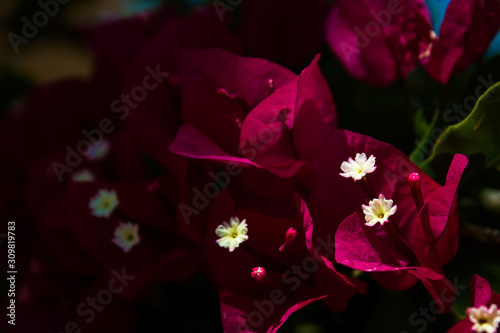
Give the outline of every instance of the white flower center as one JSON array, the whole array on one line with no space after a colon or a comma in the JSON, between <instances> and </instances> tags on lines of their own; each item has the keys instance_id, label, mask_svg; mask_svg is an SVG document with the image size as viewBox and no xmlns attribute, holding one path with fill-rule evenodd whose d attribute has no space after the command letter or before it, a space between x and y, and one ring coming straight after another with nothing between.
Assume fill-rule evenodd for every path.
<instances>
[{"instance_id":1,"label":"white flower center","mask_svg":"<svg viewBox=\"0 0 500 333\"><path fill-rule=\"evenodd\" d=\"M103 189L100 189L98 193L92 198L89 203L89 207L91 210L91 214L97 217L103 217L108 218L113 211L117 206L119 202L116 192L113 190L111 191Z\"/></svg>"},{"instance_id":2,"label":"white flower center","mask_svg":"<svg viewBox=\"0 0 500 333\"><path fill-rule=\"evenodd\" d=\"M500 310L498 309L496 304L491 304L490 309L483 305L478 308L468 308L466 312L468 315L470 320L474 325L470 328L476 332L493 333L497 332L497 329L500 323Z\"/></svg>"},{"instance_id":3,"label":"white flower center","mask_svg":"<svg viewBox=\"0 0 500 333\"><path fill-rule=\"evenodd\" d=\"M117 245L122 248L124 253L128 253L133 246L140 243L140 238L138 233L139 231L139 224L134 224L130 222L124 223L120 222L116 228L114 232L114 237L111 241Z\"/></svg>"},{"instance_id":4,"label":"white flower center","mask_svg":"<svg viewBox=\"0 0 500 333\"><path fill-rule=\"evenodd\" d=\"M233 252L235 248L248 239L247 233L248 229L245 218L240 222L237 217L230 217L230 223L224 222L216 228L215 232L219 239L215 241L222 247L228 248L230 252Z\"/></svg>"},{"instance_id":5,"label":"white flower center","mask_svg":"<svg viewBox=\"0 0 500 333\"><path fill-rule=\"evenodd\" d=\"M366 226L373 226L377 223L380 223L382 225L386 222L388 222L389 217L393 215L397 210L397 205L393 205L393 200L387 200L382 193L380 194L378 199L374 199L369 202L369 206L365 205L362 205L363 213L365 214Z\"/></svg>"},{"instance_id":6,"label":"white flower center","mask_svg":"<svg viewBox=\"0 0 500 333\"><path fill-rule=\"evenodd\" d=\"M362 154L357 153L354 160L349 156L348 161L344 161L341 165L340 169L344 172L339 174L343 177L348 178L352 178L356 181L362 179L366 174L374 172L376 168L375 163L376 158L372 155L367 159L365 152L361 153Z\"/></svg>"}]
</instances>

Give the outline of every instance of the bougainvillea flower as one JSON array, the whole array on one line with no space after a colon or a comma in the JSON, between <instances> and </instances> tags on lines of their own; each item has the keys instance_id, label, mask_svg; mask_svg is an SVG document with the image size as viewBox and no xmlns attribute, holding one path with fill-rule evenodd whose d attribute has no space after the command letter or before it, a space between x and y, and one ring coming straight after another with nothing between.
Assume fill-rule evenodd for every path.
<instances>
[{"instance_id":1,"label":"bougainvillea flower","mask_svg":"<svg viewBox=\"0 0 500 333\"><path fill-rule=\"evenodd\" d=\"M144 78L148 74L147 67L152 68L157 74L158 82L154 82L147 91L147 97L136 103L128 105L124 103L118 106L125 109L119 113L124 117L130 115L131 123L138 130L136 134L141 141L141 145L155 156L157 160L171 170L174 165L181 169L179 158L172 154L168 148L173 140L181 122L180 109L181 93L179 89L180 80L178 59L182 50L187 49L202 49L212 47L216 47L240 54L241 50L241 45L237 38L218 21L209 18L201 12L196 11L186 17L168 20L157 34L147 41L137 53L127 71L123 92L129 95L138 86L142 86Z\"/></svg>"},{"instance_id":2,"label":"bougainvillea flower","mask_svg":"<svg viewBox=\"0 0 500 333\"><path fill-rule=\"evenodd\" d=\"M204 239L204 230L194 230L193 225L198 224L195 229L205 229L203 216L208 213L208 206L213 195L202 195L205 199L194 193L193 189L203 192L208 184L214 184L216 192L230 183L232 187L241 184L244 189L235 191L235 195L252 197L254 189L261 193L267 192L275 197L276 193L291 196L284 191L290 189L290 186L284 186L280 180L260 168L238 168L242 165L257 165L238 154L240 128L246 114L261 101L275 90L296 77L291 71L263 59L245 58L220 49L205 49L203 50L183 50L179 56L179 66L180 88L182 96L182 115L183 123L170 147L171 151L179 155L196 159L189 162L189 168L194 168L191 177L186 177L189 184L182 187L187 191L181 200L180 212L187 221L181 225L188 237L199 235L192 241L200 241ZM267 190L272 183L278 191L271 193ZM204 176L194 170L205 169ZM221 168L221 162L230 162ZM202 204L194 206L200 200L204 200ZM201 223L191 223L193 219Z\"/></svg>"},{"instance_id":3,"label":"bougainvillea flower","mask_svg":"<svg viewBox=\"0 0 500 333\"><path fill-rule=\"evenodd\" d=\"M187 278L197 269L201 255L192 247L183 247L179 242L182 237L174 236L171 245L174 249L170 252L163 247L151 250L150 238L151 228L145 228L149 251L144 251L143 229L138 229L142 244L135 244L127 253L112 240L117 229L127 218L114 219L117 209L110 210L106 222L111 222L113 229L104 234L95 229L96 233L86 238L87 232L97 226L83 220L78 229L74 227L66 186L69 183L92 185L94 181L110 180L127 181L152 177L144 165L144 156L138 152L137 145L131 132L120 129L121 122L115 122L116 130L103 136L103 142L108 142L107 151L97 159L78 154L78 143L90 139L80 132L84 129L94 132L93 128L100 128L94 121L109 117L109 100L103 104L99 99L87 99L94 89L117 88L96 86L90 88L90 83L83 80L67 80L38 90L32 95L26 106L32 130L25 132L31 137L26 152L30 159L28 203L32 217L25 221L33 219L37 224L39 241L43 242L43 247L54 255L58 266L67 269L79 280L87 276L91 279L103 279L89 295L93 297L112 278L103 272L111 274L113 269L121 270L116 264L132 258L137 250L145 256L131 260L147 264L139 268L142 274L126 273L137 277L124 294L129 298L137 292L139 287L150 281L168 281ZM52 303L59 299L67 308L69 314L61 314L59 318L65 322L48 327L47 331L63 331L65 323L76 316L75 310L84 297L79 290L77 296L67 301L59 295L39 295L34 307L47 302ZM136 318L134 313L137 309L125 311L117 298L109 308L111 319L115 314L115 307L120 315L129 314L126 319L119 322L119 329L125 332L137 329L131 324ZM168 199L163 208L163 212L168 212L170 225L175 224L175 201L178 195L178 184L169 181L166 185ZM109 327L108 316L99 316L89 324L85 321L86 317L78 316L75 320L84 329L100 332ZM66 145L73 149L70 162L70 175L64 174L61 182L50 165L55 161L68 163ZM94 187L95 193L88 198L85 209L87 214L93 212L89 204L99 190L114 188ZM105 250L99 254L88 250L91 243ZM123 255L122 259L114 260L117 251ZM42 120L42 129L35 126L38 119ZM149 191L153 189L149 182L143 186ZM52 274L58 275L59 271L51 270ZM132 197L127 205L137 200ZM157 224L168 224L166 219ZM42 290L50 290L46 285ZM74 100L82 101L75 105ZM100 226L107 229L110 225ZM73 111L68 113L68 107ZM165 226L157 228L164 230ZM84 231L86 225L89 229ZM136 267L141 265L131 264Z\"/></svg>"},{"instance_id":4,"label":"bougainvillea flower","mask_svg":"<svg viewBox=\"0 0 500 333\"><path fill-rule=\"evenodd\" d=\"M299 76L276 91L256 106L246 117L241 128L240 145L243 155L250 160L281 177L292 177L307 163L312 164L320 155L329 137L337 125L337 117L334 102L327 83L322 75L318 65L319 55L308 65Z\"/></svg>"},{"instance_id":5,"label":"bougainvillea flower","mask_svg":"<svg viewBox=\"0 0 500 333\"><path fill-rule=\"evenodd\" d=\"M183 51L180 57L180 69L181 89L183 101L182 106L182 116L184 124L179 131L178 136L171 147L173 151L189 157L197 157L192 152L180 150L187 148L180 139L186 139L184 132L189 128L193 128L198 132L197 145L203 145L207 147L198 147L199 151L211 154L215 147L233 156L238 156L238 145L241 127L248 113L259 103L279 88L294 79L296 75L287 69L263 59L241 57L219 49ZM201 140L203 136L211 141Z\"/></svg>"},{"instance_id":6,"label":"bougainvillea flower","mask_svg":"<svg viewBox=\"0 0 500 333\"><path fill-rule=\"evenodd\" d=\"M339 0L333 6L326 27L327 40L331 48L348 72L357 79L374 86L386 86L391 84L399 77L405 79L408 73L418 65L420 55L429 45L431 28L428 10L423 0L414 1L408 0L401 1L385 0L370 1L358 0Z\"/></svg>"},{"instance_id":7,"label":"bougainvillea flower","mask_svg":"<svg viewBox=\"0 0 500 333\"><path fill-rule=\"evenodd\" d=\"M488 281L475 273L469 282L470 296L470 306L466 311L467 317L457 323L446 332L451 333L471 333L476 332L493 333L497 332L500 325L500 295L491 289L491 287Z\"/></svg>"},{"instance_id":8,"label":"bougainvillea flower","mask_svg":"<svg viewBox=\"0 0 500 333\"><path fill-rule=\"evenodd\" d=\"M495 0L452 0L449 4L437 38L433 38L428 54L422 58L422 63L426 71L434 78L443 83L447 83L452 73L460 71L477 62L486 51L489 45L497 33L500 27L500 4Z\"/></svg>"},{"instance_id":9,"label":"bougainvillea flower","mask_svg":"<svg viewBox=\"0 0 500 333\"><path fill-rule=\"evenodd\" d=\"M337 130L331 137L323 156L319 159L316 170L317 181L311 192L310 205L314 223L314 235L335 234L335 261L355 269L367 271L384 271L395 272L390 274L371 274L381 285L389 289L400 290L411 286L420 278L435 300L440 301L434 289L447 288L447 283L442 273L441 266L452 259L458 247L458 221L456 205L456 190L463 170L468 162L464 155L456 155L451 165L445 186L441 186L423 172L395 147L366 136L349 131ZM376 159L376 170L364 176L360 182L338 175L343 162L359 154L373 155ZM366 209L368 214L362 213L362 206L381 199L382 196L393 203L386 202L377 208ZM420 181L411 186L408 182L408 176L415 172L419 173ZM376 223L372 227L364 224L378 218L385 221L386 216L388 221L382 224ZM423 204L412 199L414 190L422 194ZM452 304L445 304L447 309Z\"/></svg>"},{"instance_id":10,"label":"bougainvillea flower","mask_svg":"<svg viewBox=\"0 0 500 333\"><path fill-rule=\"evenodd\" d=\"M122 131L123 123L118 117L114 117L109 101L119 96L121 85L120 77L111 78L98 71L90 80L82 79L66 79L51 83L36 89L28 97L21 111L26 117L26 132L29 138L29 143L25 150L32 165L42 163L47 165L39 167L48 169L40 173L46 178L48 173L59 182L69 181L74 174L86 169L96 177L96 171L91 169L113 154L115 163L119 164L118 159L122 159L127 168L115 168L116 177L129 176L135 173L134 177L138 177L137 168L139 163L137 145L136 141L132 139L130 131L126 133ZM70 107L73 112L66 112ZM92 99L86 98L92 95Z\"/></svg>"},{"instance_id":11,"label":"bougainvillea flower","mask_svg":"<svg viewBox=\"0 0 500 333\"><path fill-rule=\"evenodd\" d=\"M183 184L187 181L188 161L183 157L170 152L169 147L180 125L180 102L178 58L179 52L183 49L218 47L237 53L241 53L241 46L236 37L219 22L217 18L211 18L203 12L195 11L186 17L178 18L168 13L146 13L134 18L121 20L113 24L106 24L86 32L100 57L96 67L97 73L116 73L116 75L104 75L99 91L86 94L92 96L101 95L105 92L108 96L105 102L98 104L105 106L106 117L111 116L117 126L123 127L126 133L113 145L113 150L120 149L122 153L133 147L139 154L127 160L117 161L114 170L120 173L133 170L137 165L137 160L147 156L149 171L154 164L157 172L161 167L177 181L175 188L190 190L199 184L192 185L191 180L195 177L189 177L189 184ZM130 31L130 34L120 34L120 31ZM194 235L189 229L185 234ZM114 81L121 81L117 87ZM110 179L105 177L96 177L100 179ZM187 197L192 193L183 193ZM120 178L111 175L112 179ZM135 176L134 180L142 178ZM194 199L188 198L189 203ZM94 107L87 107L89 111ZM185 227L186 223L180 225Z\"/></svg>"},{"instance_id":12,"label":"bougainvillea flower","mask_svg":"<svg viewBox=\"0 0 500 333\"><path fill-rule=\"evenodd\" d=\"M327 85L317 65L318 57L298 76L279 66L262 59L242 58L220 50L190 51L185 57L190 69L180 77L186 76L186 90L183 95L186 101L183 114L186 124L181 127L171 148L175 152L184 156L229 162L266 169L282 177L292 177L308 161L314 160L320 153L325 141L336 126L335 106Z\"/></svg>"},{"instance_id":13,"label":"bougainvillea flower","mask_svg":"<svg viewBox=\"0 0 500 333\"><path fill-rule=\"evenodd\" d=\"M119 82L105 86L82 79L66 79L41 87L32 92L21 111L21 115L26 115L25 133L28 140L23 150L27 157L28 167L26 178L28 187L24 203L37 226L39 238L44 245L60 262L71 270L83 273L93 272L99 267L78 244L74 233L68 221L68 212L66 208L66 182L94 181L106 179L124 180L140 179L148 176L144 158L140 156L136 143L128 132L121 129L121 122L112 122L111 131L101 132L99 123L103 120L109 121L109 101L104 102L93 93L97 90L109 91L114 89L118 90ZM97 214L105 217L118 202L106 207L94 207ZM92 202L90 197L86 208L91 211L88 205ZM66 112L70 107L73 112ZM75 100L81 101L75 104Z\"/></svg>"},{"instance_id":14,"label":"bougainvillea flower","mask_svg":"<svg viewBox=\"0 0 500 333\"><path fill-rule=\"evenodd\" d=\"M198 220L208 210L192 209L194 200L200 197L191 193L192 188L203 191L207 184L214 184L215 175L226 174L221 181L217 181L218 187L222 188L229 185L231 193L235 198L245 198L244 203L249 209L258 207L265 211L273 210L276 202L293 202L292 192L297 180L293 177L318 155L329 133L336 126L336 115L330 91L319 70L316 59L298 77L290 71L263 59L245 58L217 49L184 51L181 66L181 89L183 93L183 124L170 148L174 153L205 162L206 174L213 175L193 186L186 186L191 195L182 200L182 214L189 219L195 215ZM188 235L201 234L190 230ZM210 194L204 197L214 197ZM289 177L284 179L277 176ZM221 163L225 163L221 170Z\"/></svg>"},{"instance_id":15,"label":"bougainvillea flower","mask_svg":"<svg viewBox=\"0 0 500 333\"><path fill-rule=\"evenodd\" d=\"M308 304L321 299L334 311L341 311L347 306L347 302L357 291L364 292L364 285L358 281L343 276L325 263L324 259L332 255L333 245L331 237L319 238L320 247L309 249L305 241L305 235L313 225L304 203L297 199L296 203L300 208L294 205L280 208L294 211L296 216L288 218L280 218L260 213L254 210L237 208L226 189L215 200L208 227L206 246L209 263L220 289L221 313L225 332L276 332L290 314ZM227 221L232 217L244 222L246 240L233 250L218 245L219 236L219 231L222 221ZM282 249L283 242L287 243L286 249ZM291 232L295 237L290 237Z\"/></svg>"},{"instance_id":16,"label":"bougainvillea flower","mask_svg":"<svg viewBox=\"0 0 500 333\"><path fill-rule=\"evenodd\" d=\"M171 281L188 277L198 269L202 255L183 238L177 224L175 217L171 212L169 206L175 204L173 193L162 193L165 188L175 188L175 182L170 179L160 179L157 188L150 188L150 182L111 183L95 182L80 182L68 184L68 209L69 219L80 244L94 259L109 270L118 267L126 267L129 273L137 277L127 289L126 295L133 296L142 285L149 281ZM98 218L94 216L88 206L88 200L103 189L107 189L115 193L117 199L120 203L109 215L107 219Z\"/></svg>"},{"instance_id":17,"label":"bougainvillea flower","mask_svg":"<svg viewBox=\"0 0 500 333\"><path fill-rule=\"evenodd\" d=\"M125 77L117 92L105 102L107 114L111 111L117 125L123 126L126 133L115 146L124 150L130 147L137 148L142 159L146 155L149 160L148 166L155 165L156 172L162 168L177 182L175 188L188 191L199 184L191 181L196 177L187 177L185 173L189 170L187 158L171 153L169 147L180 125L180 108L179 71L177 59L181 50L197 48L218 47L230 50L237 53L242 49L236 37L215 18L211 19L202 12L195 11L186 17L179 18L166 16L161 21L161 27L156 26L158 16L146 14L129 23L141 31L133 34L134 39L131 44L136 45L136 37L146 30L143 43L139 48L131 50L132 46L123 40L123 35L113 38L119 29L106 27L103 33L96 37L98 47L104 43L105 56L104 63L117 62L109 67L116 68L116 64L127 63L126 68L120 68L118 78ZM128 161L123 161L122 165L116 164L117 171L130 170L131 163L137 161L137 156ZM192 193L181 193L189 203L193 202ZM193 236L192 230L186 230L186 235ZM186 227L187 223L182 223L181 227Z\"/></svg>"}]
</instances>

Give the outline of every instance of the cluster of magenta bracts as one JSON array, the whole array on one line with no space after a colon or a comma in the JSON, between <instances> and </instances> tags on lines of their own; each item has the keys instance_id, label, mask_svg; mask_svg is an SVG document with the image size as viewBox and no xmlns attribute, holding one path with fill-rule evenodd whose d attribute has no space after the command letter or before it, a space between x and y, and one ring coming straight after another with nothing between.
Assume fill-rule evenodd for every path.
<instances>
[{"instance_id":1,"label":"cluster of magenta bracts","mask_svg":"<svg viewBox=\"0 0 500 333\"><path fill-rule=\"evenodd\" d=\"M28 132L22 147L3 147L4 156L22 166L4 173L28 178L24 185L30 218L36 222L43 251L31 258L31 273L25 280L39 279L40 283L24 289L21 303L28 310L47 298L45 289L54 260L70 274L87 277L81 283L61 281L52 299L64 294L64 285L78 285L76 295L68 295L67 305L56 305L61 318L70 318L79 297L95 291L103 273L123 268L135 278L120 295L130 299L144 297L155 283L185 279L202 269L213 278L219 291L221 316L225 332L276 332L290 314L312 302L321 301L334 311L343 311L354 294L367 292L365 283L337 270L340 265L369 273L378 284L390 290L405 290L420 281L443 313L453 304L454 288L441 269L457 252L459 236L457 189L468 158L458 154L452 160L444 186L431 179L395 147L367 136L338 128L334 99L317 63L325 25L328 43L354 77L371 84L386 85L407 74L420 62L434 78L446 82L451 74L477 61L498 28L499 10L494 1L452 1L437 40L431 31L428 13L422 1L406 1L387 7L392 1L372 1L370 7L352 0L339 0L327 18L327 7L320 1L308 3L307 11L300 11L300 1L270 7L262 1L245 2L239 27L236 32L223 25L210 7L180 18L168 12L147 14L86 30L85 35L97 51L95 71L91 79L69 79L36 89L13 117L2 124L3 132ZM468 332L484 318L499 326L499 297L476 275L474 301L468 319L458 324L455 332ZM366 47L346 48L357 44L354 26L364 27L368 14L383 10L396 16ZM271 40L278 23L301 30L300 51L286 37L280 45L254 39L256 28ZM462 13L469 15L467 29L475 34L450 34ZM113 306L128 315L121 331L130 330L134 317L125 304ZM261 5L272 11L268 21L254 18ZM92 148L83 156L82 140L92 141ZM145 86L146 97L136 98L137 86ZM19 186L10 179L6 186L19 193ZM105 330L95 321L93 331ZM303 69L299 75L287 68Z\"/></svg>"}]
</instances>

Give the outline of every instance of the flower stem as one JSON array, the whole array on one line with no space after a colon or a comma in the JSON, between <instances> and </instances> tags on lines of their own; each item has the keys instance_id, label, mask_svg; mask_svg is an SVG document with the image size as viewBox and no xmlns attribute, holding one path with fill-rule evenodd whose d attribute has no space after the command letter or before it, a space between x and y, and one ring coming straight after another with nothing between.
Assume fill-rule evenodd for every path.
<instances>
[{"instance_id":1,"label":"flower stem","mask_svg":"<svg viewBox=\"0 0 500 333\"><path fill-rule=\"evenodd\" d=\"M377 196L375 191L371 183L367 177L368 176L363 176L361 180L362 180L361 184L363 188L363 189L370 199L376 198Z\"/></svg>"}]
</instances>

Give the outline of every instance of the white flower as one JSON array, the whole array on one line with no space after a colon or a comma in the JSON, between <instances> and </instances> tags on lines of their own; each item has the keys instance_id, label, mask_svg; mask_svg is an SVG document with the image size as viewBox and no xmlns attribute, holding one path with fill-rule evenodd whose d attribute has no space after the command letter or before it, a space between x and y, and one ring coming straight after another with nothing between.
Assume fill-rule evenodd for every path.
<instances>
[{"instance_id":1,"label":"white flower","mask_svg":"<svg viewBox=\"0 0 500 333\"><path fill-rule=\"evenodd\" d=\"M101 160L107 156L111 148L111 143L105 139L103 139L102 142L97 145L92 146L92 148L89 153L87 157L88 160L95 161Z\"/></svg>"},{"instance_id":2,"label":"white flower","mask_svg":"<svg viewBox=\"0 0 500 333\"><path fill-rule=\"evenodd\" d=\"M500 310L498 309L496 304L491 304L489 310L486 306L482 305L478 308L471 307L467 309L466 313L468 314L470 320L474 325L470 328L476 332L491 333L495 333L500 323Z\"/></svg>"},{"instance_id":3,"label":"white flower","mask_svg":"<svg viewBox=\"0 0 500 333\"><path fill-rule=\"evenodd\" d=\"M98 193L92 198L89 203L89 207L92 211L91 214L97 217L103 217L108 218L113 211L117 206L119 202L116 192L103 189L100 189Z\"/></svg>"},{"instance_id":4,"label":"white flower","mask_svg":"<svg viewBox=\"0 0 500 333\"><path fill-rule=\"evenodd\" d=\"M72 180L75 182L91 182L95 180L95 176L94 175L91 171L87 169L84 169L72 175Z\"/></svg>"},{"instance_id":5,"label":"white flower","mask_svg":"<svg viewBox=\"0 0 500 333\"><path fill-rule=\"evenodd\" d=\"M374 172L376 168L375 163L376 158L372 155L367 159L365 152L361 153L362 154L357 153L354 160L350 156L348 161L344 161L341 165L341 169L344 173L338 173L342 176L346 178L352 178L356 181L362 179L366 174Z\"/></svg>"},{"instance_id":6,"label":"white flower","mask_svg":"<svg viewBox=\"0 0 500 333\"><path fill-rule=\"evenodd\" d=\"M248 229L245 218L241 223L237 217L230 217L230 224L224 221L223 224L218 226L215 231L216 235L220 238L216 242L222 247L229 249L229 252L233 252L235 248L248 239L247 233Z\"/></svg>"},{"instance_id":7,"label":"white flower","mask_svg":"<svg viewBox=\"0 0 500 333\"><path fill-rule=\"evenodd\" d=\"M397 210L397 205L393 205L393 200L387 200L382 193L380 194L378 199L374 199L369 202L369 206L365 205L362 205L363 212L365 215L365 220L368 222L364 224L368 226L373 226L377 223L380 223L382 225L386 222L388 222L389 217L393 215Z\"/></svg>"},{"instance_id":8,"label":"white flower","mask_svg":"<svg viewBox=\"0 0 500 333\"><path fill-rule=\"evenodd\" d=\"M134 224L130 222L124 223L120 222L116 228L114 232L114 237L111 241L122 248L124 253L128 253L133 246L140 243L140 238L138 233L139 231L139 224Z\"/></svg>"}]
</instances>

